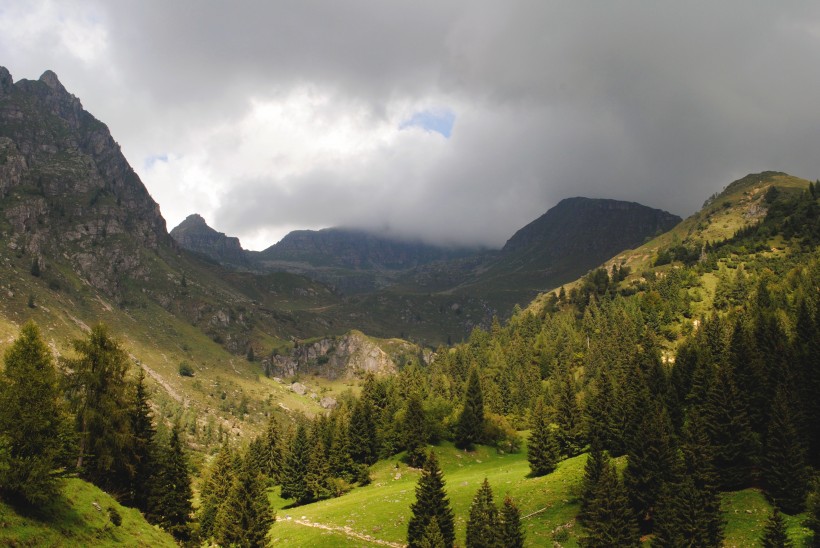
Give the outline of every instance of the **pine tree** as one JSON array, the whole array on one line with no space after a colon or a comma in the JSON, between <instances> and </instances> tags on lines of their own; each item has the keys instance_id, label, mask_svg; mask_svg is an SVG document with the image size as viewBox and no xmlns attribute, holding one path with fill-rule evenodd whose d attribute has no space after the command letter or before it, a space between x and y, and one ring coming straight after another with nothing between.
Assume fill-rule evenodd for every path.
<instances>
[{"instance_id":1,"label":"pine tree","mask_svg":"<svg viewBox=\"0 0 820 548\"><path fill-rule=\"evenodd\" d=\"M223 546L235 546L245 548L254 548L268 546L267 536L275 520L275 514L270 506L266 490L266 479L264 475L255 470L251 461L245 458L231 484L227 499L220 509L216 519L214 535L218 543Z\"/></svg>"},{"instance_id":2,"label":"pine tree","mask_svg":"<svg viewBox=\"0 0 820 548\"><path fill-rule=\"evenodd\" d=\"M198 518L200 526L199 535L201 540L206 540L213 537L216 519L220 509L227 499L236 473L239 467L239 462L227 441L221 448L213 462L204 475L201 483L200 494L200 507L198 513Z\"/></svg>"},{"instance_id":3,"label":"pine tree","mask_svg":"<svg viewBox=\"0 0 820 548\"><path fill-rule=\"evenodd\" d=\"M445 540L438 525L438 521L436 517L433 517L425 529L422 537L419 543L419 548L447 548Z\"/></svg>"},{"instance_id":4,"label":"pine tree","mask_svg":"<svg viewBox=\"0 0 820 548\"><path fill-rule=\"evenodd\" d=\"M806 463L806 454L796 427L791 406L792 398L783 384L777 389L772 406L767 433L765 453L763 460L763 473L767 493L777 507L789 514L795 514L803 511L808 490L809 469Z\"/></svg>"},{"instance_id":5,"label":"pine tree","mask_svg":"<svg viewBox=\"0 0 820 548\"><path fill-rule=\"evenodd\" d=\"M580 545L591 548L611 548L636 547L640 545L640 534L623 484L619 479L615 466L608 459L590 499L585 525L586 535L580 539Z\"/></svg>"},{"instance_id":6,"label":"pine tree","mask_svg":"<svg viewBox=\"0 0 820 548\"><path fill-rule=\"evenodd\" d=\"M57 470L65 465L70 429L67 416L61 400L57 377L51 353L41 336L38 327L32 322L27 322L22 328L19 336L5 353L4 360L5 367L0 374L0 440L5 447L0 456L0 491L32 504L41 504L58 494L59 482Z\"/></svg>"},{"instance_id":7,"label":"pine tree","mask_svg":"<svg viewBox=\"0 0 820 548\"><path fill-rule=\"evenodd\" d=\"M436 517L445 546L451 547L455 541L454 516L444 488L445 483L435 453L431 451L423 467L421 476L416 487L416 500L411 506L412 515L408 524L408 544L410 548L416 548L420 546L428 525L432 519Z\"/></svg>"},{"instance_id":8,"label":"pine tree","mask_svg":"<svg viewBox=\"0 0 820 548\"><path fill-rule=\"evenodd\" d=\"M546 406L541 398L536 403L531 418L531 433L527 449L527 457L530 465L531 475L540 476L553 472L560 458L558 442L554 431L550 422Z\"/></svg>"},{"instance_id":9,"label":"pine tree","mask_svg":"<svg viewBox=\"0 0 820 548\"><path fill-rule=\"evenodd\" d=\"M138 374L134 394L133 406L130 412L131 429L133 437L133 454L134 466L129 497L129 502L142 511L146 511L150 493L151 477L156 467L155 429L153 424L150 405L145 384L145 372L140 368Z\"/></svg>"},{"instance_id":10,"label":"pine tree","mask_svg":"<svg viewBox=\"0 0 820 548\"><path fill-rule=\"evenodd\" d=\"M351 450L348 435L348 427L345 421L340 417L335 423L328 459L330 470L330 474L334 477L342 478L349 483L353 483L356 479L357 473L359 469L351 456Z\"/></svg>"},{"instance_id":11,"label":"pine tree","mask_svg":"<svg viewBox=\"0 0 820 548\"><path fill-rule=\"evenodd\" d=\"M77 431L79 435L79 452L77 460L77 467L83 477L104 488L119 494L127 493L133 473L132 446L133 437L129 413L132 390L127 378L129 364L127 355L118 342L112 338L104 325L98 324L91 331L87 338L74 340L71 346L78 357L65 360L71 404L76 417Z\"/></svg>"},{"instance_id":12,"label":"pine tree","mask_svg":"<svg viewBox=\"0 0 820 548\"><path fill-rule=\"evenodd\" d=\"M564 368L559 368L560 374L558 381L558 390L555 400L555 407L556 411L555 418L559 428L556 435L561 454L571 457L579 454L583 445L582 422L581 411L576 398L576 393L571 372Z\"/></svg>"},{"instance_id":13,"label":"pine tree","mask_svg":"<svg viewBox=\"0 0 820 548\"><path fill-rule=\"evenodd\" d=\"M664 408L659 401L646 410L637 433L627 451L628 461L624 474L624 484L628 493L631 505L644 531L651 530L655 505L660 494L663 484L671 479L676 453L671 424Z\"/></svg>"},{"instance_id":14,"label":"pine tree","mask_svg":"<svg viewBox=\"0 0 820 548\"><path fill-rule=\"evenodd\" d=\"M608 457L601 448L599 443L594 441L586 461L580 491L580 510L578 516L579 521L584 522L588 519L589 510L596 491L599 480L609 461Z\"/></svg>"},{"instance_id":15,"label":"pine tree","mask_svg":"<svg viewBox=\"0 0 820 548\"><path fill-rule=\"evenodd\" d=\"M764 533L761 542L763 548L790 548L794 545L788 537L784 520L777 507L774 507L772 514L768 520L764 529Z\"/></svg>"},{"instance_id":16,"label":"pine tree","mask_svg":"<svg viewBox=\"0 0 820 548\"><path fill-rule=\"evenodd\" d=\"M408 465L417 468L421 467L426 459L426 449L428 438L426 418L421 400L417 394L413 393L408 400L407 407L404 419L404 436L406 451L406 461Z\"/></svg>"},{"instance_id":17,"label":"pine tree","mask_svg":"<svg viewBox=\"0 0 820 548\"><path fill-rule=\"evenodd\" d=\"M467 384L462 412L459 416L456 427L455 444L458 449L472 450L475 444L481 440L483 432L484 418L483 396L480 382L477 370L473 368L470 373Z\"/></svg>"},{"instance_id":18,"label":"pine tree","mask_svg":"<svg viewBox=\"0 0 820 548\"><path fill-rule=\"evenodd\" d=\"M820 477L815 477L812 483L811 489L807 498L807 516L805 524L808 529L813 532L812 542L808 544L814 548L820 548Z\"/></svg>"},{"instance_id":19,"label":"pine tree","mask_svg":"<svg viewBox=\"0 0 820 548\"><path fill-rule=\"evenodd\" d=\"M486 478L472 500L466 530L466 548L495 548L499 546L498 538L499 524L498 511L494 503L492 490Z\"/></svg>"},{"instance_id":20,"label":"pine tree","mask_svg":"<svg viewBox=\"0 0 820 548\"><path fill-rule=\"evenodd\" d=\"M506 496L503 502L500 514L500 521L499 542L501 547L506 548L523 548L525 536L520 520L520 514L519 510L510 497Z\"/></svg>"},{"instance_id":21,"label":"pine tree","mask_svg":"<svg viewBox=\"0 0 820 548\"><path fill-rule=\"evenodd\" d=\"M158 467L153 476L151 494L149 498L147 516L150 521L159 525L173 535L177 540L184 541L190 539L190 530L189 523L192 510L192 493L189 467L180 436L180 427L177 422L172 429L168 447L161 451L158 461Z\"/></svg>"},{"instance_id":22,"label":"pine tree","mask_svg":"<svg viewBox=\"0 0 820 548\"><path fill-rule=\"evenodd\" d=\"M366 397L363 390L363 396L354 404L351 416L348 434L351 448L351 456L356 463L369 465L375 463L378 457L379 441L377 437L375 414L375 410L370 398Z\"/></svg>"},{"instance_id":23,"label":"pine tree","mask_svg":"<svg viewBox=\"0 0 820 548\"><path fill-rule=\"evenodd\" d=\"M258 464L260 466L259 471L263 473L268 479L268 483L274 485L278 484L281 480L281 476L283 464L281 441L277 420L272 413L261 439L261 458Z\"/></svg>"},{"instance_id":24,"label":"pine tree","mask_svg":"<svg viewBox=\"0 0 820 548\"><path fill-rule=\"evenodd\" d=\"M305 484L310 494L310 500L312 501L325 499L333 495L333 489L330 483L330 469L324 444L320 437L319 432L315 432L311 439L308 463L305 478Z\"/></svg>"},{"instance_id":25,"label":"pine tree","mask_svg":"<svg viewBox=\"0 0 820 548\"><path fill-rule=\"evenodd\" d=\"M311 501L312 493L306 484L306 479L310 457L310 449L305 427L300 425L297 429L290 446L290 450L285 460L282 476L281 498L295 499L296 504L304 504Z\"/></svg>"}]
</instances>

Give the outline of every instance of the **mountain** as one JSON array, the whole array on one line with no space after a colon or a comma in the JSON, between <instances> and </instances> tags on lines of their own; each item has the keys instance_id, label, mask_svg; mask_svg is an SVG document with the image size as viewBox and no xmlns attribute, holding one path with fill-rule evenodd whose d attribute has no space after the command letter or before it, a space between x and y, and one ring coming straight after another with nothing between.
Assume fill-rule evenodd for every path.
<instances>
[{"instance_id":1,"label":"mountain","mask_svg":"<svg viewBox=\"0 0 820 548\"><path fill-rule=\"evenodd\" d=\"M182 247L190 251L202 254L222 264L244 267L249 266L250 262L245 252L242 248L238 238L228 236L211 228L199 214L192 214L170 232L170 236Z\"/></svg>"}]
</instances>

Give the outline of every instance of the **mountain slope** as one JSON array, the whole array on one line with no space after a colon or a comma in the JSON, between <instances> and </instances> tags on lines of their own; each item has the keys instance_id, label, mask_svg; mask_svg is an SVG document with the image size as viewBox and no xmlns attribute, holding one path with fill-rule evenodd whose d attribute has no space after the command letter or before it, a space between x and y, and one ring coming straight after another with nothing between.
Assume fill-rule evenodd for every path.
<instances>
[{"instance_id":1,"label":"mountain slope","mask_svg":"<svg viewBox=\"0 0 820 548\"><path fill-rule=\"evenodd\" d=\"M228 236L211 228L199 214L192 214L170 232L170 236L182 247L190 251L202 254L222 264L232 265L242 267L247 267L249 263L246 253L242 248L238 238Z\"/></svg>"}]
</instances>

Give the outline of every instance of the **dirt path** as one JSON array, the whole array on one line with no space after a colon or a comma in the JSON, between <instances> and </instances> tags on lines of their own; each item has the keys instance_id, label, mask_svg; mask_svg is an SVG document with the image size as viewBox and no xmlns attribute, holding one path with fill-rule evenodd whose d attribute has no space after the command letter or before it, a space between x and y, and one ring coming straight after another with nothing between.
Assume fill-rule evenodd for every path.
<instances>
[{"instance_id":1,"label":"dirt path","mask_svg":"<svg viewBox=\"0 0 820 548\"><path fill-rule=\"evenodd\" d=\"M375 538L366 534L357 532L347 526L333 526L300 519L294 519L293 522L304 526L322 529L327 531L339 533L354 539L361 540L373 544L395 548L406 548L406 544L387 541Z\"/></svg>"}]
</instances>

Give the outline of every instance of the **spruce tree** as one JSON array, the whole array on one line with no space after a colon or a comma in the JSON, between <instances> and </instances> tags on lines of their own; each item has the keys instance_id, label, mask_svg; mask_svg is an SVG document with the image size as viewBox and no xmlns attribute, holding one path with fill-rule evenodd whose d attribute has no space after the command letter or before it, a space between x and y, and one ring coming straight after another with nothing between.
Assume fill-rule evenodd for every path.
<instances>
[{"instance_id":1,"label":"spruce tree","mask_svg":"<svg viewBox=\"0 0 820 548\"><path fill-rule=\"evenodd\" d=\"M455 541L454 516L444 488L445 483L435 453L431 451L423 466L422 473L416 487L416 500L411 506L412 515L408 524L408 544L410 548L416 548L420 546L426 530L431 520L435 517L446 547L451 547Z\"/></svg>"},{"instance_id":2,"label":"spruce tree","mask_svg":"<svg viewBox=\"0 0 820 548\"><path fill-rule=\"evenodd\" d=\"M305 484L310 494L310 500L313 501L328 498L334 494L330 481L330 469L324 445L317 432L312 437L310 445L309 457L305 477Z\"/></svg>"},{"instance_id":3,"label":"spruce tree","mask_svg":"<svg viewBox=\"0 0 820 548\"><path fill-rule=\"evenodd\" d=\"M499 518L500 522L499 539L501 548L523 548L525 536L520 520L520 511L509 496L506 496L503 502Z\"/></svg>"},{"instance_id":4,"label":"spruce tree","mask_svg":"<svg viewBox=\"0 0 820 548\"><path fill-rule=\"evenodd\" d=\"M306 429L301 424L296 431L283 467L281 497L295 499L296 505L304 504L311 501L312 493L307 485L306 479L310 457L310 449Z\"/></svg>"},{"instance_id":5,"label":"spruce tree","mask_svg":"<svg viewBox=\"0 0 820 548\"><path fill-rule=\"evenodd\" d=\"M587 515L584 526L586 535L580 539L580 545L591 548L612 548L635 547L640 546L640 535L626 490L619 478L615 467L608 459L589 502Z\"/></svg>"},{"instance_id":6,"label":"spruce tree","mask_svg":"<svg viewBox=\"0 0 820 548\"><path fill-rule=\"evenodd\" d=\"M438 525L438 521L436 517L433 517L425 529L422 537L419 543L419 548L447 548L445 540Z\"/></svg>"},{"instance_id":7,"label":"spruce tree","mask_svg":"<svg viewBox=\"0 0 820 548\"><path fill-rule=\"evenodd\" d=\"M527 448L527 455L532 476L541 476L554 471L560 458L560 451L555 433L550 422L546 406L542 399L538 399L531 415L531 433Z\"/></svg>"},{"instance_id":8,"label":"spruce tree","mask_svg":"<svg viewBox=\"0 0 820 548\"><path fill-rule=\"evenodd\" d=\"M580 491L580 510L578 516L579 521L584 522L588 519L588 514L594 495L596 489L601 476L609 462L608 457L601 448L599 442L593 441L591 449L586 461Z\"/></svg>"},{"instance_id":9,"label":"spruce tree","mask_svg":"<svg viewBox=\"0 0 820 548\"><path fill-rule=\"evenodd\" d=\"M583 445L582 420L581 411L576 398L576 393L571 372L563 366L557 370L561 372L558 381L557 393L555 399L555 418L558 425L556 436L561 453L569 457L579 455Z\"/></svg>"},{"instance_id":10,"label":"spruce tree","mask_svg":"<svg viewBox=\"0 0 820 548\"><path fill-rule=\"evenodd\" d=\"M805 524L808 529L813 533L812 539L809 545L815 548L820 548L820 477L815 477L812 483L811 489L807 498L806 510L807 516Z\"/></svg>"},{"instance_id":11,"label":"spruce tree","mask_svg":"<svg viewBox=\"0 0 820 548\"><path fill-rule=\"evenodd\" d=\"M133 406L130 412L131 416L131 429L133 437L133 455L134 465L128 501L143 512L147 510L152 475L156 467L156 449L154 439L155 433L145 382L145 374L141 367L138 373L134 394Z\"/></svg>"},{"instance_id":12,"label":"spruce tree","mask_svg":"<svg viewBox=\"0 0 820 548\"><path fill-rule=\"evenodd\" d=\"M792 399L784 384L777 389L770 414L763 464L763 474L767 493L775 505L788 514L795 514L803 511L808 490L809 469L806 463L806 453L794 420L792 408Z\"/></svg>"},{"instance_id":13,"label":"spruce tree","mask_svg":"<svg viewBox=\"0 0 820 548\"><path fill-rule=\"evenodd\" d=\"M370 398L363 396L354 404L351 414L348 434L351 450L351 456L356 463L369 465L375 463L378 457L379 442L377 436L375 410Z\"/></svg>"},{"instance_id":14,"label":"spruce tree","mask_svg":"<svg viewBox=\"0 0 820 548\"><path fill-rule=\"evenodd\" d=\"M777 507L774 506L772 514L768 520L764 529L764 533L761 539L761 544L763 548L790 548L794 546L789 538L786 529L785 523L781 514Z\"/></svg>"},{"instance_id":15,"label":"spruce tree","mask_svg":"<svg viewBox=\"0 0 820 548\"><path fill-rule=\"evenodd\" d=\"M426 417L423 409L421 400L417 394L413 392L408 401L404 421L404 436L406 451L406 461L408 465L417 468L421 467L426 459L426 449L428 438Z\"/></svg>"},{"instance_id":16,"label":"spruce tree","mask_svg":"<svg viewBox=\"0 0 820 548\"><path fill-rule=\"evenodd\" d=\"M498 538L499 524L498 511L494 503L492 490L486 477L472 501L466 528L466 548L495 548L499 546Z\"/></svg>"},{"instance_id":17,"label":"spruce tree","mask_svg":"<svg viewBox=\"0 0 820 548\"><path fill-rule=\"evenodd\" d=\"M199 534L201 540L207 540L213 537L216 519L220 509L227 499L236 473L239 467L239 461L230 446L226 441L217 454L213 462L203 476L200 491L200 506L198 512L198 520L200 525Z\"/></svg>"},{"instance_id":18,"label":"spruce tree","mask_svg":"<svg viewBox=\"0 0 820 548\"><path fill-rule=\"evenodd\" d=\"M0 440L5 447L0 457L0 489L5 495L19 498L31 504L41 504L58 494L59 482L58 469L65 466L70 430L67 415L60 397L59 387L51 353L41 336L38 327L32 322L27 322L22 328L19 336L5 353L4 360L5 367L0 374Z\"/></svg>"},{"instance_id":19,"label":"spruce tree","mask_svg":"<svg viewBox=\"0 0 820 548\"><path fill-rule=\"evenodd\" d=\"M245 548L257 548L268 546L267 536L275 519L275 514L270 506L266 490L266 477L253 468L252 460L245 458L231 483L227 499L220 509L216 519L214 535L218 543L223 546L235 546Z\"/></svg>"},{"instance_id":20,"label":"spruce tree","mask_svg":"<svg viewBox=\"0 0 820 548\"><path fill-rule=\"evenodd\" d=\"M277 421L272 413L261 439L261 459L259 463L260 470L268 479L268 483L274 485L278 484L281 480L281 476L283 464L281 438Z\"/></svg>"},{"instance_id":21,"label":"spruce tree","mask_svg":"<svg viewBox=\"0 0 820 548\"><path fill-rule=\"evenodd\" d=\"M180 436L180 427L178 423L172 428L168 447L161 450L152 482L151 494L149 499L147 516L151 522L159 525L174 536L178 541L187 541L190 537L190 530L189 523L192 510L192 493L188 463Z\"/></svg>"},{"instance_id":22,"label":"spruce tree","mask_svg":"<svg viewBox=\"0 0 820 548\"><path fill-rule=\"evenodd\" d=\"M353 460L351 456L351 450L348 435L349 430L345 421L340 417L335 423L328 457L328 461L330 469L330 474L334 477L342 478L349 483L353 483L356 479L359 468Z\"/></svg>"},{"instance_id":23,"label":"spruce tree","mask_svg":"<svg viewBox=\"0 0 820 548\"><path fill-rule=\"evenodd\" d=\"M128 356L119 343L112 338L104 325L99 324L92 328L87 338L74 340L71 345L77 357L65 360L70 399L76 419L76 426L79 437L77 468L83 477L104 488L119 494L125 494L130 486L133 471L133 438L129 413L132 390L127 378L129 365Z\"/></svg>"},{"instance_id":24,"label":"spruce tree","mask_svg":"<svg viewBox=\"0 0 820 548\"><path fill-rule=\"evenodd\" d=\"M473 367L469 375L464 399L463 408L456 424L455 444L458 449L472 450L475 444L480 442L482 437L484 424L484 411L482 390L477 370Z\"/></svg>"},{"instance_id":25,"label":"spruce tree","mask_svg":"<svg viewBox=\"0 0 820 548\"><path fill-rule=\"evenodd\" d=\"M638 431L627 451L628 461L624 473L624 484L628 493L631 505L640 524L644 531L651 531L654 509L664 483L672 478L672 472L675 461L676 449L674 443L671 423L661 402L657 402L646 411Z\"/></svg>"}]
</instances>

